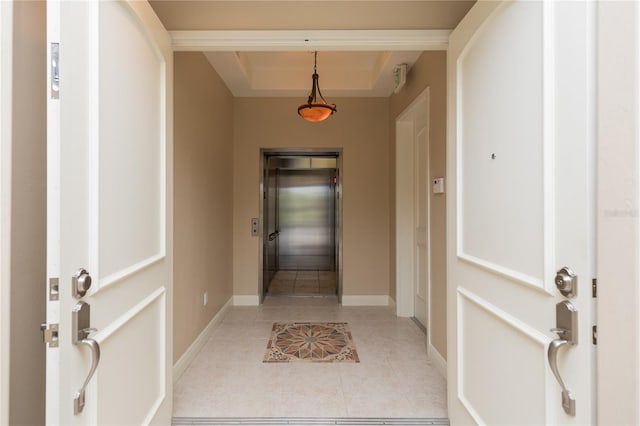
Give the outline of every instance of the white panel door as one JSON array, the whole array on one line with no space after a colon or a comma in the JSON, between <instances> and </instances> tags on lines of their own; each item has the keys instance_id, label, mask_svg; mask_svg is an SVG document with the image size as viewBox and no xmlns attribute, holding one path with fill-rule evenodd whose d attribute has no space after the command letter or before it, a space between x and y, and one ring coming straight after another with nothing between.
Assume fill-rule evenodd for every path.
<instances>
[{"instance_id":1,"label":"white panel door","mask_svg":"<svg viewBox=\"0 0 640 426\"><path fill-rule=\"evenodd\" d=\"M594 355L591 333L594 318L591 284L594 272L594 6L593 2L478 1L451 36L448 58L448 171L450 192L448 198L448 396L451 424L594 424ZM559 336L549 330L556 325L556 304L565 299L555 287L555 274L563 265L572 268L578 276L578 295L570 300L578 312L577 345L560 347L557 365L563 381L575 398L575 416L566 414L561 405L561 389L547 362L548 345Z\"/></svg>"},{"instance_id":2,"label":"white panel door","mask_svg":"<svg viewBox=\"0 0 640 426\"><path fill-rule=\"evenodd\" d=\"M147 2L85 1L48 2L48 38L51 43L59 43L59 94L48 93L48 277L59 279L59 300L48 301L48 324L59 324L58 347L47 348L47 424L125 424L170 423L172 392L171 368L172 204L172 55L169 36ZM73 344L75 335L72 312L82 302L90 305L90 329L79 337L80 343ZM91 277L91 286L84 297L72 295L72 277L80 267L86 269ZM96 372L86 386L84 408L80 411L74 401L87 377L99 347L100 355ZM49 81L54 80L49 69Z\"/></svg>"}]
</instances>

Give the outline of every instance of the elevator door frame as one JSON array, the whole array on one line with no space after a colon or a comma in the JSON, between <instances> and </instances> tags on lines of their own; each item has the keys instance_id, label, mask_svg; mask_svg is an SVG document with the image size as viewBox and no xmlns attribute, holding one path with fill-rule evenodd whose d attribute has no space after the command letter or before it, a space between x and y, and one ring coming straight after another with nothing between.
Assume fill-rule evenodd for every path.
<instances>
[{"instance_id":1,"label":"elevator door frame","mask_svg":"<svg viewBox=\"0 0 640 426\"><path fill-rule=\"evenodd\" d=\"M264 271L265 240L269 236L265 234L264 211L266 192L265 181L267 162L267 157L280 156L307 156L311 157L316 156L320 157L324 156L336 158L335 213L335 254L336 260L337 294L338 300L341 304L343 290L342 286L343 270L343 247L342 240L343 230L342 225L343 221L342 206L342 188L343 184L342 169L342 148L262 148L260 151L260 167L259 202L259 218L260 222L259 231L259 274L258 281L260 300L261 305L265 298Z\"/></svg>"}]
</instances>

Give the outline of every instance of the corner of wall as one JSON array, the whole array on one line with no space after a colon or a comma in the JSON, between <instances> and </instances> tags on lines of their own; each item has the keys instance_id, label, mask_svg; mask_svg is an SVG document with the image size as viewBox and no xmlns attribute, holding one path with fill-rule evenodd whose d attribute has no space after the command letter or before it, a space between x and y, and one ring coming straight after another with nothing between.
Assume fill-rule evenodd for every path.
<instances>
[{"instance_id":1,"label":"corner of wall","mask_svg":"<svg viewBox=\"0 0 640 426\"><path fill-rule=\"evenodd\" d=\"M438 372L446 379L448 375L447 370L447 362L445 358L441 354L429 341L427 348L427 354L429 359L432 363Z\"/></svg>"}]
</instances>

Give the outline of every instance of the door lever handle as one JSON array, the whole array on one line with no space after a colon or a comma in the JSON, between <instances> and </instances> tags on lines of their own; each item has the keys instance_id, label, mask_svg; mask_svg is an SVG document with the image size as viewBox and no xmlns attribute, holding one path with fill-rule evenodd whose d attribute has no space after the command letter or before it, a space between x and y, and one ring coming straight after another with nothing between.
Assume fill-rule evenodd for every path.
<instances>
[{"instance_id":1,"label":"door lever handle","mask_svg":"<svg viewBox=\"0 0 640 426\"><path fill-rule=\"evenodd\" d=\"M280 234L280 232L278 231L276 231L268 235L268 240L271 241L275 240Z\"/></svg>"},{"instance_id":2,"label":"door lever handle","mask_svg":"<svg viewBox=\"0 0 640 426\"><path fill-rule=\"evenodd\" d=\"M562 406L564 410L568 415L575 416L575 399L570 390L567 389L560 374L557 363L557 358L558 350L562 347L570 343L566 340L558 338L552 341L549 345L548 352L547 354L550 367L555 377L562 389Z\"/></svg>"},{"instance_id":3,"label":"door lever handle","mask_svg":"<svg viewBox=\"0 0 640 426\"><path fill-rule=\"evenodd\" d=\"M76 304L72 312L72 343L76 345L88 346L91 352L91 367L87 376L81 388L76 393L74 397L74 415L78 415L82 412L85 405L85 391L87 386L95 372L99 363L100 357L100 348L98 343L94 338L89 338L89 334L97 329L90 327L90 305L82 301Z\"/></svg>"},{"instance_id":4,"label":"door lever handle","mask_svg":"<svg viewBox=\"0 0 640 426\"><path fill-rule=\"evenodd\" d=\"M556 304L556 327L550 330L558 334L558 338L552 341L549 345L547 354L550 367L555 377L562 389L562 406L565 412L571 416L575 416L575 399L570 391L566 387L558 369L557 360L558 352L561 347L568 345L576 345L578 342L578 313L574 306L566 300Z\"/></svg>"},{"instance_id":5,"label":"door lever handle","mask_svg":"<svg viewBox=\"0 0 640 426\"><path fill-rule=\"evenodd\" d=\"M81 340L78 344L85 345L89 347L91 351L91 367L87 376L81 388L76 393L74 399L74 415L78 415L82 412L85 405L85 390L96 370L100 360L100 347L97 341L91 338L86 338Z\"/></svg>"}]
</instances>

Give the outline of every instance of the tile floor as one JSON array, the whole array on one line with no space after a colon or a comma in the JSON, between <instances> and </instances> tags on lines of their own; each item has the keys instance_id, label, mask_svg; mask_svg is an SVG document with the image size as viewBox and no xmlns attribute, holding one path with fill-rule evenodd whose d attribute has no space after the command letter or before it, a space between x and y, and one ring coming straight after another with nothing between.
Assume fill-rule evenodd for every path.
<instances>
[{"instance_id":1,"label":"tile floor","mask_svg":"<svg viewBox=\"0 0 640 426\"><path fill-rule=\"evenodd\" d=\"M275 274L268 287L267 293L271 295L293 294L300 295L313 295L317 294L328 295L336 294L336 272L332 271L314 270L280 270Z\"/></svg>"},{"instance_id":2,"label":"tile floor","mask_svg":"<svg viewBox=\"0 0 640 426\"><path fill-rule=\"evenodd\" d=\"M397 317L388 307L342 307L335 298L267 297L263 305L254 307L232 307L203 349L174 386L174 417L185 417L426 417L431 418L446 417L446 381L434 368L427 359L424 335L411 319ZM273 323L287 321L343 321L349 323L361 363L262 363L263 358Z\"/></svg>"}]
</instances>

